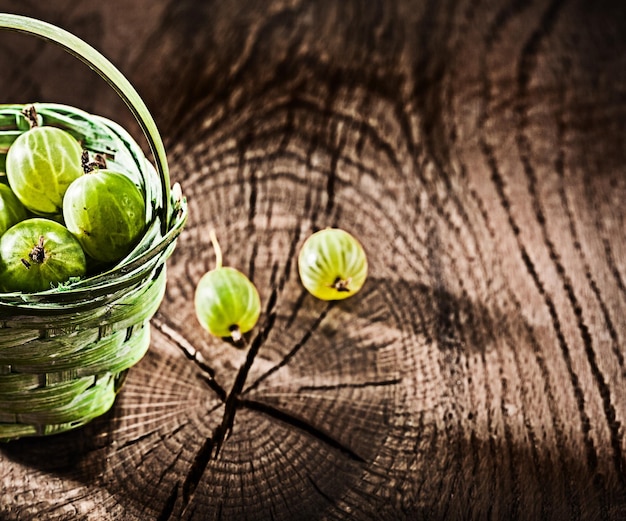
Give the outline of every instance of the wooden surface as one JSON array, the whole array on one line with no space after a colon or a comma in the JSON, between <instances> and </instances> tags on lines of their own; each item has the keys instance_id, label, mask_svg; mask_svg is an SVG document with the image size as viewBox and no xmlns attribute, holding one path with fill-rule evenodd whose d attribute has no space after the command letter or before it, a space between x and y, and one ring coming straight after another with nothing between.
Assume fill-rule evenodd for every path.
<instances>
[{"instance_id":1,"label":"wooden surface","mask_svg":"<svg viewBox=\"0 0 626 521\"><path fill-rule=\"evenodd\" d=\"M190 221L169 264L168 293L153 323L152 350L132 371L112 411L80 431L43 439L23 439L0 447L0 519L189 520L626 519L626 208L626 3L561 0L322 1L292 0L19 2L0 0L0 10L37 16L77 33L110 57L135 84L156 117L167 144L173 180L181 183L189 201ZM63 52L29 38L0 33L0 82L3 102L62 101L111 117L133 129L129 114L100 80ZM207 231L215 226L227 263L247 272L258 286L265 310L246 351L207 336L195 321L192 302L195 283L215 262ZM295 262L299 246L313 230L338 225L359 236L369 254L370 278L360 295L335 305L313 300L300 287ZM195 352L206 360L215 378L189 359Z\"/></svg>"}]
</instances>

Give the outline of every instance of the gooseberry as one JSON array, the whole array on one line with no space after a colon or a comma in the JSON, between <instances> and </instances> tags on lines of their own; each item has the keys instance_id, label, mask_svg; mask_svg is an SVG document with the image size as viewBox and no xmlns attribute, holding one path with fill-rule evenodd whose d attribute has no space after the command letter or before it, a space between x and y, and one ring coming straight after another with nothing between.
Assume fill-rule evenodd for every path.
<instances>
[{"instance_id":1,"label":"gooseberry","mask_svg":"<svg viewBox=\"0 0 626 521\"><path fill-rule=\"evenodd\" d=\"M75 180L68 188L63 203L63 215L67 228L78 240L87 254L95 260L106 262L118 261L128 253L140 237L145 227L145 201L138 187L124 174L105 169L97 169Z\"/></svg>"},{"instance_id":2,"label":"gooseberry","mask_svg":"<svg viewBox=\"0 0 626 521\"><path fill-rule=\"evenodd\" d=\"M27 217L27 211L19 200L7 185L0 183L0 236L7 230L17 223L26 219Z\"/></svg>"},{"instance_id":3,"label":"gooseberry","mask_svg":"<svg viewBox=\"0 0 626 521\"><path fill-rule=\"evenodd\" d=\"M340 300L350 297L360 290L366 280L368 271L368 264L365 252L359 241L346 231L336 228L326 228L311 235L304 243L299 253L298 262L299 275L304 286L312 295L322 300Z\"/></svg>"},{"instance_id":4,"label":"gooseberry","mask_svg":"<svg viewBox=\"0 0 626 521\"><path fill-rule=\"evenodd\" d=\"M83 277L86 272L86 258L78 240L62 225L49 219L39 218L31 218L17 223L0 237L0 286L5 291L37 292L50 289L56 284L66 283L71 277Z\"/></svg>"},{"instance_id":5,"label":"gooseberry","mask_svg":"<svg viewBox=\"0 0 626 521\"><path fill-rule=\"evenodd\" d=\"M77 140L69 133L59 128L48 126L39 127L35 126L17 137L7 152L6 163L6 173L10 187L25 207L38 215L57 214L61 212L63 197L69 185L83 174L81 163L82 149Z\"/></svg>"},{"instance_id":6,"label":"gooseberry","mask_svg":"<svg viewBox=\"0 0 626 521\"><path fill-rule=\"evenodd\" d=\"M210 334L219 337L230 337L234 342L239 342L244 334L252 329L256 324L260 314L261 306L259 294L254 284L240 271L231 267L222 267L222 261L221 250L215 236L215 232L211 230L210 234L216 255L216 267L203 275L197 285L194 299L196 315L199 322Z\"/></svg>"}]
</instances>

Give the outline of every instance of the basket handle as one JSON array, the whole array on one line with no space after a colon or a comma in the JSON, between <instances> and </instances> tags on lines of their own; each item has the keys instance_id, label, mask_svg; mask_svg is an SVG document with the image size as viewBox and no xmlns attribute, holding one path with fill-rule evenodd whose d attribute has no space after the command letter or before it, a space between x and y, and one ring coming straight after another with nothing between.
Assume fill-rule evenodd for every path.
<instances>
[{"instance_id":1,"label":"basket handle","mask_svg":"<svg viewBox=\"0 0 626 521\"><path fill-rule=\"evenodd\" d=\"M126 104L139 124L144 134L156 163L156 169L160 176L164 199L164 206L165 214L162 220L162 234L166 235L171 211L169 170L164 145L155 122L145 104L133 86L119 70L106 58L94 48L79 38L65 30L43 21L19 15L0 13L0 29L5 29L36 36L42 39L55 43L80 60L93 70L109 84Z\"/></svg>"}]
</instances>

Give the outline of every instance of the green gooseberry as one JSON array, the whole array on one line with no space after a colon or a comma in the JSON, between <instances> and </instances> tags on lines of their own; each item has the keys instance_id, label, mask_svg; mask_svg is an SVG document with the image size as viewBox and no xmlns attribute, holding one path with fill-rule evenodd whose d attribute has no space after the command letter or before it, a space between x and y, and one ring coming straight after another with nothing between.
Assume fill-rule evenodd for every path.
<instances>
[{"instance_id":1,"label":"green gooseberry","mask_svg":"<svg viewBox=\"0 0 626 521\"><path fill-rule=\"evenodd\" d=\"M12 191L9 186L0 183L0 236L15 224L26 219L28 215L26 210L22 204Z\"/></svg>"},{"instance_id":2,"label":"green gooseberry","mask_svg":"<svg viewBox=\"0 0 626 521\"><path fill-rule=\"evenodd\" d=\"M48 126L39 127L35 126L18 137L9 148L6 159L6 173L10 187L25 207L37 214L43 215L60 213L65 192L72 182L83 175L81 160L82 148L76 139L69 133L59 128Z\"/></svg>"},{"instance_id":3,"label":"green gooseberry","mask_svg":"<svg viewBox=\"0 0 626 521\"><path fill-rule=\"evenodd\" d=\"M63 218L68 229L78 240L87 254L95 260L106 262L120 261L129 252L141 236L146 226L145 202L142 194L133 181L124 174L105 169L97 169L75 180L68 188L63 203Z\"/></svg>"},{"instance_id":4,"label":"green gooseberry","mask_svg":"<svg viewBox=\"0 0 626 521\"><path fill-rule=\"evenodd\" d=\"M322 300L340 300L350 297L361 289L367 277L368 269L367 257L363 248L359 241L346 231L336 228L326 228L311 235L304 243L300 251L298 259L298 270L303 285L312 295Z\"/></svg>"},{"instance_id":5,"label":"green gooseberry","mask_svg":"<svg viewBox=\"0 0 626 521\"><path fill-rule=\"evenodd\" d=\"M210 235L216 255L216 268L205 273L201 278L196 286L194 303L197 318L201 325L211 334L218 337L231 338L235 342L239 342L244 334L252 329L256 324L260 315L261 305L259 294L254 284L243 273L232 267L223 267L221 250L215 236L215 232L211 230Z\"/></svg>"},{"instance_id":6,"label":"green gooseberry","mask_svg":"<svg viewBox=\"0 0 626 521\"><path fill-rule=\"evenodd\" d=\"M71 278L84 276L86 272L86 258L78 240L62 225L46 218L31 218L17 223L0 237L0 287L5 291L35 292L48 290L55 285L65 283Z\"/></svg>"}]
</instances>

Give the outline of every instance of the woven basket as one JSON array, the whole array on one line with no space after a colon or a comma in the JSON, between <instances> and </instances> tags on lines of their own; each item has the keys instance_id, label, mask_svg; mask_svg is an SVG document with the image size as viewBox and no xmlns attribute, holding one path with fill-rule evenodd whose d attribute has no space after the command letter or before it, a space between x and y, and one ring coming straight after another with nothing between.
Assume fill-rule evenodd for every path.
<instances>
[{"instance_id":1,"label":"woven basket","mask_svg":"<svg viewBox=\"0 0 626 521\"><path fill-rule=\"evenodd\" d=\"M164 295L166 280L166 262L186 221L186 203L177 184L170 192L168 168L163 145L153 120L137 93L117 69L86 43L58 28L40 21L14 15L0 14L0 28L30 34L58 44L77 57L101 75L125 101L139 122L155 159L156 169L146 158L139 146L126 131L114 122L68 106L40 103L35 106L41 124L60 127L74 135L86 150L105 155L108 168L126 173L144 193L146 204L146 232L131 253L112 268L61 287L38 293L0 293L0 440L51 434L79 427L110 409L129 369L145 355L150 343L150 319L156 311ZM22 113L23 105L0 105L0 183L7 150L16 137L30 128Z\"/></svg>"}]
</instances>

